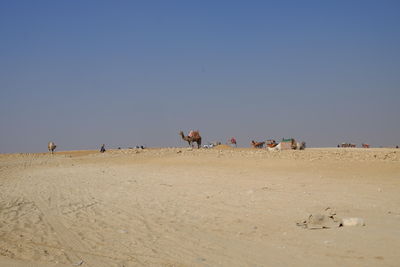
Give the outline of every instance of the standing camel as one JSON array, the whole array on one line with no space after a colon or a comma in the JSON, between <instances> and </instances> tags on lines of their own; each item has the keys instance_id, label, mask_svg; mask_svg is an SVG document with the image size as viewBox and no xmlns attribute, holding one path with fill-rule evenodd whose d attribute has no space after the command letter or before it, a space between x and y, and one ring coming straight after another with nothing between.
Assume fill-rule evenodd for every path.
<instances>
[{"instance_id":1,"label":"standing camel","mask_svg":"<svg viewBox=\"0 0 400 267\"><path fill-rule=\"evenodd\" d=\"M191 131L190 135L186 136L184 135L183 131L180 131L179 135L181 136L183 140L188 142L189 146L192 146L193 148L193 143L196 142L199 149L201 146L201 137L199 133L199 131Z\"/></svg>"},{"instance_id":2,"label":"standing camel","mask_svg":"<svg viewBox=\"0 0 400 267\"><path fill-rule=\"evenodd\" d=\"M48 149L50 153L51 151L51 154L53 154L55 149L56 149L56 144L53 142L49 142L48 145Z\"/></svg>"}]
</instances>

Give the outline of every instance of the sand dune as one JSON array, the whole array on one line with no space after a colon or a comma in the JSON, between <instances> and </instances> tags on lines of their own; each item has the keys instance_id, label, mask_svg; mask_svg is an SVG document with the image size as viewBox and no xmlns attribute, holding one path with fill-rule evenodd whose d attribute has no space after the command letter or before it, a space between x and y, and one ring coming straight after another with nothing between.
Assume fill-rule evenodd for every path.
<instances>
[{"instance_id":1,"label":"sand dune","mask_svg":"<svg viewBox=\"0 0 400 267\"><path fill-rule=\"evenodd\" d=\"M120 266L338 266L399 266L400 259L400 149L346 149L326 148L275 152L253 149L213 149L161 148L140 150L133 149L111 150L103 154L93 151L58 152L54 154L16 154L0 155L0 266ZM345 227L317 230L308 230L296 226L296 222L328 207L335 208L339 217L362 217L367 225L358 227Z\"/></svg>"}]
</instances>

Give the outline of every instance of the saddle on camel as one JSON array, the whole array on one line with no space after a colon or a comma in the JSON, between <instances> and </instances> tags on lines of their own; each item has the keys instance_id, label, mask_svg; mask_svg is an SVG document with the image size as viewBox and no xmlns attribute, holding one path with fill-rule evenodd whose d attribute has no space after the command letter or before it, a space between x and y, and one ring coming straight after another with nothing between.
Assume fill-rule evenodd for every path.
<instances>
[{"instance_id":1,"label":"saddle on camel","mask_svg":"<svg viewBox=\"0 0 400 267\"><path fill-rule=\"evenodd\" d=\"M188 135L190 138L196 138L200 137L199 131L197 131L191 130Z\"/></svg>"}]
</instances>

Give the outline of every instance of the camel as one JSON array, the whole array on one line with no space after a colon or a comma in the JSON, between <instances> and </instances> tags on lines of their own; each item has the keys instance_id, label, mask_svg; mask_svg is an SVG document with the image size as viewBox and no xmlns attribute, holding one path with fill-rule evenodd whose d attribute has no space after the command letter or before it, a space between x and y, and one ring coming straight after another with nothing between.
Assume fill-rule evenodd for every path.
<instances>
[{"instance_id":1,"label":"camel","mask_svg":"<svg viewBox=\"0 0 400 267\"><path fill-rule=\"evenodd\" d=\"M303 142L299 143L301 142L296 142L296 148L294 149L303 150L306 148L306 144L303 140Z\"/></svg>"},{"instance_id":2,"label":"camel","mask_svg":"<svg viewBox=\"0 0 400 267\"><path fill-rule=\"evenodd\" d=\"M266 142L256 142L253 140L252 139L251 144L254 148L263 148L263 147L265 143Z\"/></svg>"},{"instance_id":3,"label":"camel","mask_svg":"<svg viewBox=\"0 0 400 267\"><path fill-rule=\"evenodd\" d=\"M276 143L276 141L272 139L266 141L266 145L268 148L272 148L278 145L278 143Z\"/></svg>"},{"instance_id":4,"label":"camel","mask_svg":"<svg viewBox=\"0 0 400 267\"><path fill-rule=\"evenodd\" d=\"M293 139L292 138L290 149L297 150L304 150L306 147L306 143L304 142L297 142ZM276 142L274 146L271 146L267 145L267 150L270 151L279 151L283 149L288 149L288 147L286 146L282 147L282 142L281 142L278 144L277 145ZM271 141L270 143L272 143Z\"/></svg>"},{"instance_id":5,"label":"camel","mask_svg":"<svg viewBox=\"0 0 400 267\"><path fill-rule=\"evenodd\" d=\"M48 149L50 153L51 151L51 154L53 154L55 149L56 149L56 144L53 142L49 142L48 145Z\"/></svg>"},{"instance_id":6,"label":"camel","mask_svg":"<svg viewBox=\"0 0 400 267\"><path fill-rule=\"evenodd\" d=\"M273 147L267 146L267 150L270 151L278 151L282 150L281 143L278 144Z\"/></svg>"},{"instance_id":7,"label":"camel","mask_svg":"<svg viewBox=\"0 0 400 267\"><path fill-rule=\"evenodd\" d=\"M179 135L181 136L183 140L188 142L189 146L193 147L193 143L196 142L199 149L201 146L201 139L202 139L199 133L199 131L191 131L189 135L187 136L184 135L183 131L180 131Z\"/></svg>"}]
</instances>

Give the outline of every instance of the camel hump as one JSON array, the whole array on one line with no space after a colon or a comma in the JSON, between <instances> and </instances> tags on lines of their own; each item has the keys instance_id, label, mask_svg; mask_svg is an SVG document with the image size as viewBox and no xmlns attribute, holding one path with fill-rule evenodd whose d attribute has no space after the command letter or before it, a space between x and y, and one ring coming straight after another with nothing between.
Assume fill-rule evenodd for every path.
<instances>
[{"instance_id":1,"label":"camel hump","mask_svg":"<svg viewBox=\"0 0 400 267\"><path fill-rule=\"evenodd\" d=\"M200 137L200 134L198 130L197 131L191 130L189 133L189 137L196 138Z\"/></svg>"}]
</instances>

